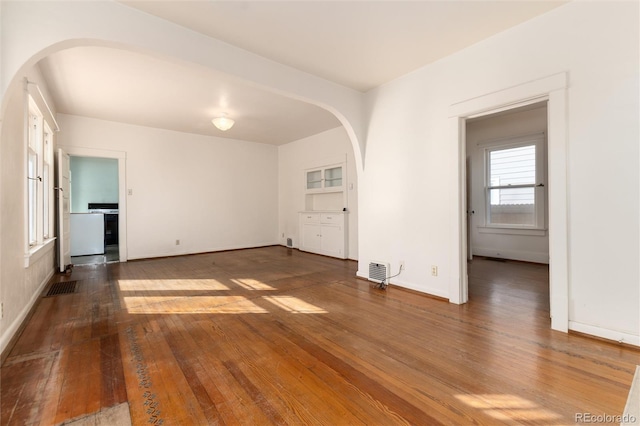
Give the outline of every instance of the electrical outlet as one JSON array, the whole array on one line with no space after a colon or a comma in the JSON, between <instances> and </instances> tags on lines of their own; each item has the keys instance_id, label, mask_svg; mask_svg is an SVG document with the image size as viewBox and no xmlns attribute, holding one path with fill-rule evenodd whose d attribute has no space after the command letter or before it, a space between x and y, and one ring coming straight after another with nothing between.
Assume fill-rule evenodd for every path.
<instances>
[{"instance_id":1,"label":"electrical outlet","mask_svg":"<svg viewBox=\"0 0 640 426\"><path fill-rule=\"evenodd\" d=\"M405 270L405 262L404 260L400 260L399 262L400 270L403 271Z\"/></svg>"},{"instance_id":2,"label":"electrical outlet","mask_svg":"<svg viewBox=\"0 0 640 426\"><path fill-rule=\"evenodd\" d=\"M284 232L283 234L282 232L282 238L286 237L285 236Z\"/></svg>"},{"instance_id":3,"label":"electrical outlet","mask_svg":"<svg viewBox=\"0 0 640 426\"><path fill-rule=\"evenodd\" d=\"M438 267L436 265L432 265L431 268L431 275L435 277L439 276L438 275Z\"/></svg>"},{"instance_id":4,"label":"electrical outlet","mask_svg":"<svg viewBox=\"0 0 640 426\"><path fill-rule=\"evenodd\" d=\"M128 189L128 194L130 197L133 193L132 189Z\"/></svg>"},{"instance_id":5,"label":"electrical outlet","mask_svg":"<svg viewBox=\"0 0 640 426\"><path fill-rule=\"evenodd\" d=\"M178 239L176 239L175 245L180 245L180 240Z\"/></svg>"}]
</instances>

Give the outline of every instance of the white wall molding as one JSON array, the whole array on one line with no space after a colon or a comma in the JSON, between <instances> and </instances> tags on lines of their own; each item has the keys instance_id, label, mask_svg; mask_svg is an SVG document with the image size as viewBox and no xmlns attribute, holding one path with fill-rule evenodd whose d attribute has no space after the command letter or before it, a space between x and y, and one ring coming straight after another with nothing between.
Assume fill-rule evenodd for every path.
<instances>
[{"instance_id":1,"label":"white wall molding","mask_svg":"<svg viewBox=\"0 0 640 426\"><path fill-rule=\"evenodd\" d=\"M496 113L520 107L525 106L545 100L550 92L568 87L568 77L566 72L561 72L556 74L551 75L482 95L452 104L449 109L449 117L455 117L462 116L468 118L473 118Z\"/></svg>"},{"instance_id":2,"label":"white wall molding","mask_svg":"<svg viewBox=\"0 0 640 426\"><path fill-rule=\"evenodd\" d=\"M501 249L499 253L493 248L475 247L473 249L473 255L513 260L545 264L549 264L549 259L547 255L541 253L515 250L509 250L511 249L503 250Z\"/></svg>"},{"instance_id":3,"label":"white wall molding","mask_svg":"<svg viewBox=\"0 0 640 426\"><path fill-rule=\"evenodd\" d=\"M608 340L640 347L640 336L595 326L574 321L569 321L569 328L570 330L603 338Z\"/></svg>"}]
</instances>

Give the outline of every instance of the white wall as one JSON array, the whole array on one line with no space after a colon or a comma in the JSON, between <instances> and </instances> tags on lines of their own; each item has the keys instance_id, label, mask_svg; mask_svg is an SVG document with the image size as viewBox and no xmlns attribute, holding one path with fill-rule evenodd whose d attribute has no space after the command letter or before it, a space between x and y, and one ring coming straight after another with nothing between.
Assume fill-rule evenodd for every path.
<instances>
[{"instance_id":1,"label":"white wall","mask_svg":"<svg viewBox=\"0 0 640 426\"><path fill-rule=\"evenodd\" d=\"M400 260L406 261L406 271L395 280L398 284L447 298L458 259L452 257L457 223L449 214L459 194L453 171L458 169L457 149L448 145L450 129L447 114L452 104L565 71L569 76L567 128L569 148L567 169L569 186L569 316L571 329L639 344L640 293L639 202L639 31L637 2L573 2L374 90L368 94L369 127L364 172L360 179L360 254L359 274L365 276L369 260L390 261L394 270ZM431 276L429 265L438 265L438 277Z\"/></svg>"},{"instance_id":2,"label":"white wall","mask_svg":"<svg viewBox=\"0 0 640 426\"><path fill-rule=\"evenodd\" d=\"M71 179L71 213L84 213L88 212L88 203L118 203L119 199L118 186L119 182L118 165L118 160L111 158L79 157L72 156L70 161Z\"/></svg>"},{"instance_id":3,"label":"white wall","mask_svg":"<svg viewBox=\"0 0 640 426\"><path fill-rule=\"evenodd\" d=\"M547 110L544 105L534 109L505 114L500 114L479 119L467 121L466 133L467 147L467 156L470 166L470 185L467 189L469 193L469 201L468 210L476 212L471 217L469 232L473 254L478 255L534 262L543 263L549 263L549 237L545 230L543 235L510 234L479 232L480 228L486 225L486 209L484 183L485 163L484 148L477 145L494 140L547 132Z\"/></svg>"},{"instance_id":4,"label":"white wall","mask_svg":"<svg viewBox=\"0 0 640 426\"><path fill-rule=\"evenodd\" d=\"M25 115L26 96L22 84L16 84L6 95L6 108L0 124L0 267L0 301L3 307L3 315L0 319L0 352L4 350L24 319L46 283L54 273L55 253L55 245L51 243L44 246L30 258L26 267L25 255L28 250L25 235L26 224L25 211L26 176ZM48 93L45 83L37 69L31 69L20 76L38 83L50 106L54 108ZM48 121L47 111L42 100L30 86L35 101Z\"/></svg>"},{"instance_id":5,"label":"white wall","mask_svg":"<svg viewBox=\"0 0 640 426\"><path fill-rule=\"evenodd\" d=\"M305 210L305 179L304 170L311 168L342 162L346 162L346 180L348 219L348 258L356 260L358 256L358 225L357 180L356 166L353 149L344 127L339 127L294 142L279 146L279 165L278 169L279 179L279 230L280 244L286 245L286 238L292 238L294 248L299 246L299 232L298 212Z\"/></svg>"},{"instance_id":6,"label":"white wall","mask_svg":"<svg viewBox=\"0 0 640 426\"><path fill-rule=\"evenodd\" d=\"M62 130L58 135L58 146L126 152L126 188L132 194L127 196L126 208L127 220L127 246L129 259L165 256L277 244L278 206L277 202L278 180L277 146L189 134L68 115L59 114L58 119Z\"/></svg>"},{"instance_id":7,"label":"white wall","mask_svg":"<svg viewBox=\"0 0 640 426\"><path fill-rule=\"evenodd\" d=\"M571 328L606 337L629 336L638 344L640 310L639 189L638 12L638 2L573 2L367 93L364 118L360 94L176 26L114 2L2 2L0 84L3 123L14 106L12 94L23 69L53 50L85 43L115 43L219 69L265 87L325 106L338 114L351 138L368 136L355 145L357 165L365 151L364 170L358 178L360 274L365 276L369 260L392 261L394 270L403 259L407 270L394 281L398 284L446 297L459 260L452 255L457 226L450 214L457 201L457 183L453 180L458 161L456 150L447 144L450 131L447 113L452 104L564 71L569 77L567 128L569 141L568 181L570 323ZM146 246L158 247L154 252L173 252L169 246L178 236L166 237L142 224L146 201L162 200L161 190L153 191L144 180L150 175L168 186L171 194L177 193L174 183L157 170L148 171L143 158L147 155L167 165L172 162L146 137L141 137L148 152L131 152L136 167L126 167L132 175L135 218L129 228L146 230L134 236L136 255L144 256ZM5 260L14 266L16 248L5 242L5 232L20 223L6 207L19 202L14 188L6 188L12 179L5 170L23 159L11 147L14 132L6 132L2 123L2 245L2 295L7 295L6 284L20 286L25 275L14 268L5 274ZM108 132L99 145L116 150L123 143L107 135L132 134L150 135L148 130L119 131L115 125L98 126ZM95 125L77 122L73 134L94 134ZM159 146L167 145L178 154L176 139L160 133ZM440 267L437 278L430 275L430 264ZM141 237L151 235L154 243L143 243ZM203 173L179 168L178 174ZM617 212L615 219L608 219L611 209ZM249 203L260 210L260 200ZM177 224L172 231L182 234ZM268 239L279 242L277 234Z\"/></svg>"}]
</instances>

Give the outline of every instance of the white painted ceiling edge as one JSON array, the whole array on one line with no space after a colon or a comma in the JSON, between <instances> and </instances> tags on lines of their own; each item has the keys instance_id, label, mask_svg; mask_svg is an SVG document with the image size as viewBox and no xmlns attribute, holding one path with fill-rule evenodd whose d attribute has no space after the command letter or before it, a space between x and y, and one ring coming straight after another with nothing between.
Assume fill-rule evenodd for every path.
<instances>
[{"instance_id":1,"label":"white painted ceiling edge","mask_svg":"<svg viewBox=\"0 0 640 426\"><path fill-rule=\"evenodd\" d=\"M52 1L48 3L47 31L64 32L64 23L73 18L86 30L88 38L103 39L116 21L122 43L137 31L137 52L79 43L82 47L42 55L41 69L53 95L59 112L185 132L274 144L283 144L351 122L350 136L362 135L360 93L565 3L532 1L474 2L419 1L401 2L358 1L312 2L303 1L279 2L266 1L248 2L175 1L73 2L74 8L65 15L61 2ZM214 128L209 120L223 111L236 120L236 127L225 133ZM333 109L336 96L350 107ZM15 5L2 5L13 13ZM156 45L167 43L160 53ZM152 43L156 55L148 55ZM283 77L275 85L273 76ZM2 23L11 27L11 20Z\"/></svg>"}]
</instances>

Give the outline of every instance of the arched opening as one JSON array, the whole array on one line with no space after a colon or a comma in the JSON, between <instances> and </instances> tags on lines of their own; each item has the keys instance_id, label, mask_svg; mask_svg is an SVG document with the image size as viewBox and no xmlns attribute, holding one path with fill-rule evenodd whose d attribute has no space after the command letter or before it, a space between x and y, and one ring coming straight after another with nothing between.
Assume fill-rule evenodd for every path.
<instances>
[{"instance_id":1,"label":"arched opening","mask_svg":"<svg viewBox=\"0 0 640 426\"><path fill-rule=\"evenodd\" d=\"M185 155L176 149L170 159L142 174L135 165L136 159L146 155L136 148L132 153L127 146L135 147L133 132L126 126L141 126L155 129L142 135L144 140L172 139L167 135L172 132L184 132L194 144L201 146L205 137L215 137L219 147L230 137L248 143L267 128L295 124L283 135L284 141L257 140L258 143L280 146L293 142L313 144L308 138L339 128L340 152L328 150L319 136L317 161L304 163L304 167L322 163L337 153L345 159L350 174L345 186L350 204L340 208L352 210L349 227L350 257L357 258L357 177L361 169L360 149L354 131L343 114L339 114L335 108L315 103L294 94L288 96L281 90L258 86L243 79L183 60L124 46L118 43L70 40L56 44L35 55L23 66L9 88L20 84L18 76L35 68L42 77L42 84L49 86L45 91L51 98L56 99L63 130L58 136L58 145L76 152L116 152L129 159L131 169L122 175L120 202L122 213L126 212L128 201L132 204L127 227L121 226L123 246L120 259L178 254L241 247L273 242L264 229L255 242L247 235L237 240L229 239L215 245L208 245L193 232L176 223L167 228L171 218L163 217L164 222L149 225L142 208L136 206L135 196L139 194L136 181L142 182L142 191L146 194L157 192L146 182L163 182L163 176L155 170L172 170L171 162ZM280 211L282 207L251 194L251 184L236 176L248 198L258 198L259 202L253 203L222 191L247 213L253 207L270 206L265 210ZM269 219L278 229L277 243L284 244L290 233L298 241L297 219L292 213L283 219L275 214ZM156 252L134 244L127 253L127 228L131 229L130 238L147 240L152 228L165 230L175 236L155 240L155 245L165 248ZM234 114L238 125L227 134L221 134L210 125L210 118L224 109ZM238 147L229 145L221 152L211 152L211 147L204 147L197 159L240 155ZM204 189L187 191L192 199L199 199L197 203L182 202L184 215L201 207ZM287 207L295 213L305 208L297 201L302 195L293 193ZM143 99L148 93L166 92L154 106ZM87 103L89 98L100 100L84 109L90 113L74 112L74 104ZM192 129L182 129L179 120L186 118L201 119ZM264 153L255 154L246 167L261 165L265 159ZM196 176L191 182L219 181L222 176ZM161 195L156 193L144 203L156 205L169 201L160 201ZM305 129L299 118L315 114L318 118L307 122L311 128ZM96 65L83 73L75 73L90 61ZM150 227L141 235L136 235L136 224ZM175 188L175 194L181 193L175 182L166 182L164 188ZM160 114L163 125L154 124L153 114ZM227 212L217 219L236 218L237 214ZM180 104L180 109L160 108L164 104ZM274 159L283 148L272 148L270 154ZM256 222L252 214L246 213L245 222ZM194 169L208 169L207 163L197 164ZM127 82L127 71L138 74ZM105 60L114 62L110 68L99 62ZM114 108L113 103L120 96L120 107ZM283 184L271 195L275 200ZM211 169L224 169L225 165L217 165ZM263 108L247 108L242 103ZM296 177L302 180L302 167ZM73 82L73 91L65 82ZM215 228L208 228L209 232L217 233ZM154 152L150 157L163 156ZM194 237L198 242L189 246ZM247 143L241 152L247 153ZM145 150L153 152L150 144ZM205 208L213 207L205 202Z\"/></svg>"}]
</instances>

